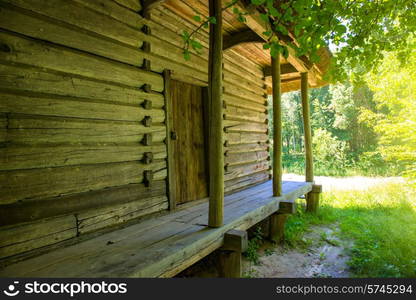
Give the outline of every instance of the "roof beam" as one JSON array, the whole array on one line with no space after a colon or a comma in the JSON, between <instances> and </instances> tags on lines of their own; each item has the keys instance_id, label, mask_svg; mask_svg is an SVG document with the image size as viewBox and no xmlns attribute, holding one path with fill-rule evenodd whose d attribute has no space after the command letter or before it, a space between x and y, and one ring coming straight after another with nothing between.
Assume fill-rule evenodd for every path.
<instances>
[{"instance_id":1,"label":"roof beam","mask_svg":"<svg viewBox=\"0 0 416 300\"><path fill-rule=\"evenodd\" d=\"M245 43L262 43L265 41L258 34L250 29L249 29L231 34L233 35L224 36L223 45L223 50L225 50L239 45Z\"/></svg>"},{"instance_id":2,"label":"roof beam","mask_svg":"<svg viewBox=\"0 0 416 300\"><path fill-rule=\"evenodd\" d=\"M283 75L287 74L294 73L298 74L299 72L298 70L289 63L285 64L281 64L280 69L281 67L281 73L279 74ZM264 75L266 77L271 76L271 66L267 66L263 69Z\"/></svg>"}]
</instances>

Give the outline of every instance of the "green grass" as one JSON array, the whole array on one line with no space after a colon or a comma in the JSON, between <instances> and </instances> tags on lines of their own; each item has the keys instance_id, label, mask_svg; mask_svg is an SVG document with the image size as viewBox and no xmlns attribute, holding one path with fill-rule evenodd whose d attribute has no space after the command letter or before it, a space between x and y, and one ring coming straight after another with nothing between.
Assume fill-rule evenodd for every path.
<instances>
[{"instance_id":1,"label":"green grass","mask_svg":"<svg viewBox=\"0 0 416 300\"><path fill-rule=\"evenodd\" d=\"M334 224L339 228L338 234L340 238L353 241L353 245L349 252L350 258L349 265L354 276L359 277L416 277L416 189L402 184L388 184L371 188L367 191L336 191L323 194L320 209L318 215L310 215L299 210L299 214L290 217L285 228L285 238L288 245L299 247L308 247L308 241L303 238L303 234L313 225Z\"/></svg>"}]
</instances>

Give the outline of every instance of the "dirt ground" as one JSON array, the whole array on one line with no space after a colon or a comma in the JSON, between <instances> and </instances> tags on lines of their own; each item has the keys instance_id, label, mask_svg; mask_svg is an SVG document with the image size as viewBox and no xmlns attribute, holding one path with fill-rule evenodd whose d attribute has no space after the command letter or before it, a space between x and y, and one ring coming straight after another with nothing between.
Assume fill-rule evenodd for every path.
<instances>
[{"instance_id":1,"label":"dirt ground","mask_svg":"<svg viewBox=\"0 0 416 300\"><path fill-rule=\"evenodd\" d=\"M266 241L260 249L260 265L255 265L246 259L243 262L243 268L245 276L250 277L263 278L272 277L276 278L281 277L350 277L347 262L349 258L346 250L354 243L350 241L341 240L333 234L337 231L337 224L333 224L329 226L319 226L311 227L304 237L305 241L308 246L303 249L280 246L276 246ZM359 176L339 178L335 177L315 176L315 183L323 185L323 191L344 190L365 190L373 186L380 185L389 182L403 182L404 179L400 177L363 177ZM285 174L282 180L304 181L304 176L293 174Z\"/></svg>"},{"instance_id":2,"label":"dirt ground","mask_svg":"<svg viewBox=\"0 0 416 300\"><path fill-rule=\"evenodd\" d=\"M246 259L243 260L243 273L246 277L265 278L278 278L315 277L349 277L348 267L346 263L349 258L345 251L352 243L348 241L342 241L333 234L337 231L336 225L326 227L322 226L311 227L309 232L303 237L308 246L304 249L294 248L290 248L283 246L278 246L274 245L269 242L265 242L260 249L260 257L258 266Z\"/></svg>"}]
</instances>

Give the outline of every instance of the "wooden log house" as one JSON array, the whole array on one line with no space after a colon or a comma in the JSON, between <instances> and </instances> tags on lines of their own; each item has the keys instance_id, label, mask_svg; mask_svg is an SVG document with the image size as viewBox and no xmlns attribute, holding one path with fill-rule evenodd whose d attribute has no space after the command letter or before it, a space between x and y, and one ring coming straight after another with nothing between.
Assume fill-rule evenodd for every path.
<instances>
[{"instance_id":1,"label":"wooden log house","mask_svg":"<svg viewBox=\"0 0 416 300\"><path fill-rule=\"evenodd\" d=\"M221 0L47 0L0 0L0 189L0 273L2 277L171 277L218 249L227 254L222 256L223 276L240 276L239 263L247 241L246 229L270 217L271 239L280 240L286 214L292 212L294 199L306 194L310 212L316 209L320 191L313 183L313 173L307 88L326 85L322 78L329 60L328 50L322 49L318 65L294 56L273 58L262 47L266 25L259 17L259 13L243 0L236 4L242 12L249 12L246 23L240 23L230 9L223 10ZM280 94L301 89L302 96L307 166L305 182L282 182ZM202 45L201 53L193 53L189 62L183 58L182 31L193 32L200 24L193 18L197 12L204 16L216 16L218 23L194 33ZM273 169L269 153L268 105L267 97L273 93L274 118Z\"/></svg>"}]
</instances>

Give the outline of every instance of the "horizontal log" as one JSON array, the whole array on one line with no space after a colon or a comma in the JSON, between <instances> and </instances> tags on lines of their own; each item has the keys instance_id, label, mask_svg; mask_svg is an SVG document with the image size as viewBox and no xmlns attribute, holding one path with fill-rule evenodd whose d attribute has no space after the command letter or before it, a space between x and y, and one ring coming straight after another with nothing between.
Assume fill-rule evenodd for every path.
<instances>
[{"instance_id":1,"label":"horizontal log","mask_svg":"<svg viewBox=\"0 0 416 300\"><path fill-rule=\"evenodd\" d=\"M261 112L265 112L267 109L266 101L262 96L261 100L265 102L264 103L260 103L243 99L238 97L234 97L227 94L225 94L223 98L227 106L229 105L254 111Z\"/></svg>"},{"instance_id":2,"label":"horizontal log","mask_svg":"<svg viewBox=\"0 0 416 300\"><path fill-rule=\"evenodd\" d=\"M228 165L234 165L250 163L255 162L259 162L268 159L269 155L270 154L266 151L254 151L254 152L232 153L228 153L225 157L225 164Z\"/></svg>"},{"instance_id":3,"label":"horizontal log","mask_svg":"<svg viewBox=\"0 0 416 300\"><path fill-rule=\"evenodd\" d=\"M141 2L140 0L113 0L123 6L136 12L137 12L141 11L142 7Z\"/></svg>"},{"instance_id":4,"label":"horizontal log","mask_svg":"<svg viewBox=\"0 0 416 300\"><path fill-rule=\"evenodd\" d=\"M270 167L270 163L267 161L263 161L258 163L253 163L235 166L227 166L224 175L224 180L228 180L248 175L252 173L268 170Z\"/></svg>"},{"instance_id":5,"label":"horizontal log","mask_svg":"<svg viewBox=\"0 0 416 300\"><path fill-rule=\"evenodd\" d=\"M100 35L120 42L131 46L136 49L142 46L144 34L141 30L141 27L135 28L114 20L110 17L96 11L87 8L83 5L74 1L56 0L52 0L40 3L35 0L3 0L2 2L8 2L10 8L19 7L26 10L19 10L20 13L25 14L29 19L32 12L33 22L37 22L33 19L39 19L38 22L47 21L51 24L53 20L59 20L60 25L67 23L67 26L63 26L62 31L74 29L80 31L81 28L95 33L97 38L100 38ZM53 34L49 29L51 27L46 27L49 34ZM86 31L78 33L81 35ZM10 17L9 22L13 22ZM7 6L2 4L4 8Z\"/></svg>"},{"instance_id":6,"label":"horizontal log","mask_svg":"<svg viewBox=\"0 0 416 300\"><path fill-rule=\"evenodd\" d=\"M232 153L236 153L254 151L260 151L264 150L268 151L269 147L270 146L266 143L260 143L262 142L258 143L241 144L231 145L226 145L225 148L225 154L227 155Z\"/></svg>"},{"instance_id":7,"label":"horizontal log","mask_svg":"<svg viewBox=\"0 0 416 300\"><path fill-rule=\"evenodd\" d=\"M261 171L256 173L252 173L248 175L225 181L225 192L227 193L234 192L238 190L249 186L252 185L261 183L270 179L270 175L269 171Z\"/></svg>"},{"instance_id":8,"label":"horizontal log","mask_svg":"<svg viewBox=\"0 0 416 300\"><path fill-rule=\"evenodd\" d=\"M238 144L256 143L259 142L267 142L269 138L267 134L265 133L258 133L238 132L233 132L231 133L226 133L224 136L227 145Z\"/></svg>"},{"instance_id":9,"label":"horizontal log","mask_svg":"<svg viewBox=\"0 0 416 300\"><path fill-rule=\"evenodd\" d=\"M166 196L159 196L136 201L112 206L100 209L93 209L88 211L84 211L78 214L79 226L79 232L82 234L113 225L123 223L135 218L165 210L168 208L168 200Z\"/></svg>"},{"instance_id":10,"label":"horizontal log","mask_svg":"<svg viewBox=\"0 0 416 300\"><path fill-rule=\"evenodd\" d=\"M228 106L224 111L224 118L225 120L246 121L262 123L265 123L268 117L266 113L255 112L245 109L236 107Z\"/></svg>"},{"instance_id":11,"label":"horizontal log","mask_svg":"<svg viewBox=\"0 0 416 300\"><path fill-rule=\"evenodd\" d=\"M160 23L166 23L169 25L174 24L179 30L178 32L182 32L180 26L186 26L182 29L188 29L191 33L197 26L201 25L199 23L181 16L188 15L194 15L194 8L204 15L208 15L208 7L199 1L195 1L189 5L185 3L179 2L172 5L172 2L167 2L165 6L158 7L159 14L156 13L156 9L152 14L152 18L157 17L160 19L156 20ZM240 61L240 65L255 65L255 63L251 61L246 57L241 57L236 61ZM207 41L208 33L207 29L201 28L203 29L199 30L201 34L198 38L200 40L203 36L203 40ZM225 11L224 13L226 14L229 12ZM226 52L233 52L231 50ZM233 17L232 13L230 16Z\"/></svg>"},{"instance_id":12,"label":"horizontal log","mask_svg":"<svg viewBox=\"0 0 416 300\"><path fill-rule=\"evenodd\" d=\"M69 117L96 119L134 121L141 122L146 116L150 116L153 122L157 123L164 122L165 118L165 112L161 109L146 110L139 106L111 104L113 103L94 102L80 98L65 97L61 96L30 93L23 93L7 90L0 90L0 112L9 113L16 113Z\"/></svg>"},{"instance_id":13,"label":"horizontal log","mask_svg":"<svg viewBox=\"0 0 416 300\"><path fill-rule=\"evenodd\" d=\"M196 26L186 21L167 9L162 7L160 7L152 12L152 16L149 22L153 35L158 37L176 46L180 49L183 47L183 41L180 35L184 30L191 32L196 28ZM263 74L261 67L248 60L246 57L236 56L232 50L224 53L224 70L232 71L234 74L238 75L243 73L245 77L249 78L253 83L256 82L261 87L263 84L262 78ZM195 34L195 38L200 42L203 47L202 51L204 59L207 59L208 39L208 34L202 30L200 30ZM196 58L201 56L193 53L190 61L197 61ZM243 70L246 72L241 72Z\"/></svg>"},{"instance_id":14,"label":"horizontal log","mask_svg":"<svg viewBox=\"0 0 416 300\"><path fill-rule=\"evenodd\" d=\"M21 63L42 68L47 68L52 70L101 80L139 88L146 84L151 85L153 90L160 92L163 90L163 79L161 75L145 71L138 68L81 52L43 42L13 34L8 32L0 32L0 42L7 51L1 52L0 58L9 62Z\"/></svg>"},{"instance_id":15,"label":"horizontal log","mask_svg":"<svg viewBox=\"0 0 416 300\"><path fill-rule=\"evenodd\" d=\"M235 84L236 86L240 87L244 90L246 90L249 92L257 94L261 96L266 92L266 87L264 83L263 82L259 85L252 81L250 79L251 76L247 76L243 71L238 74L225 70L224 71L224 85L226 90L227 88L227 83Z\"/></svg>"},{"instance_id":16,"label":"horizontal log","mask_svg":"<svg viewBox=\"0 0 416 300\"><path fill-rule=\"evenodd\" d=\"M43 70L43 69L20 64L7 64L4 62L0 62L0 88L17 90L22 91L30 91L42 93L83 98L105 100L117 103L125 104L142 105L145 100L151 100L153 108L162 108L164 104L164 99L162 94L156 93L146 93L136 88L123 87L87 78L72 76L62 73Z\"/></svg>"},{"instance_id":17,"label":"horizontal log","mask_svg":"<svg viewBox=\"0 0 416 300\"><path fill-rule=\"evenodd\" d=\"M142 28L143 24L148 24L148 20L144 18L139 14L128 9L111 0L97 0L93 1L87 0L73 0L78 3L83 4L82 5L114 19L122 23L129 25L134 28Z\"/></svg>"},{"instance_id":18,"label":"horizontal log","mask_svg":"<svg viewBox=\"0 0 416 300\"><path fill-rule=\"evenodd\" d=\"M124 186L110 188L67 196L59 196L51 199L26 202L17 202L12 204L0 205L0 226L4 226L56 216L81 212L83 210L107 206L115 204L121 204L153 197L158 196L166 195L166 184L164 180L153 182L152 187L148 188L143 184L131 184Z\"/></svg>"},{"instance_id":19,"label":"horizontal log","mask_svg":"<svg viewBox=\"0 0 416 300\"><path fill-rule=\"evenodd\" d=\"M128 121L99 120L93 119L71 118L38 115L22 114L17 114L9 113L7 115L8 119L7 121L9 129L89 129L92 131L101 131L113 129L119 131L123 131L139 133L148 133L157 132L165 129L165 125L162 123L157 123L153 122L151 127L146 127L142 122ZM6 114L0 114L0 120L2 120L2 116Z\"/></svg>"},{"instance_id":20,"label":"horizontal log","mask_svg":"<svg viewBox=\"0 0 416 300\"><path fill-rule=\"evenodd\" d=\"M267 133L268 131L268 125L264 123L253 123L245 122L245 123L237 121L224 121L224 130L226 133L237 132L248 132Z\"/></svg>"},{"instance_id":21,"label":"horizontal log","mask_svg":"<svg viewBox=\"0 0 416 300\"><path fill-rule=\"evenodd\" d=\"M166 157L166 145L162 143L155 144L151 146L143 146L139 144L130 143L132 144L120 145L112 144L104 145L90 144L68 145L57 146L55 145L34 145L30 147L9 145L7 148L0 148L0 170L10 170L34 168L42 168L89 164L94 164L143 160L144 153L148 152L152 152L155 159L162 159Z\"/></svg>"},{"instance_id":22,"label":"horizontal log","mask_svg":"<svg viewBox=\"0 0 416 300\"><path fill-rule=\"evenodd\" d=\"M57 12L55 9L48 6L53 12L56 18L62 18L71 25L67 26L52 21L48 21L31 16L26 13L18 12L7 7L2 9L0 13L0 27L33 37L84 51L121 62L140 67L143 65L144 59L151 61L151 69L160 73L167 68L179 73L186 73L200 80L207 80L207 64L206 60L200 61L194 63L185 61L182 54L183 50L174 46L170 47L158 39L144 33L140 31L124 25L113 33L110 38L120 37L119 32L130 32L130 35L137 38L133 40L123 40L113 41L107 38L101 36L97 36L94 31L98 26L92 27L92 24L81 24L82 28L93 31L89 32L81 31L73 25L78 25L80 16L68 14L62 14L62 8ZM85 14L84 18L88 18L91 20L100 19L99 23L119 23L105 19L108 17L102 16L72 2L57 0L52 1L58 3L64 2L63 6L72 11L76 9L80 10ZM141 50L142 40L151 44L152 53L147 53ZM38 28L44 28L40 32ZM118 43L120 42L126 43L125 45ZM99 34L104 34L100 30ZM140 41L139 45L136 40ZM1 18L3 13L4 18Z\"/></svg>"},{"instance_id":23,"label":"horizontal log","mask_svg":"<svg viewBox=\"0 0 416 300\"><path fill-rule=\"evenodd\" d=\"M0 190L0 204L10 204L20 201L24 203L29 201L50 198L60 195L65 195L103 189L114 186L142 183L144 171L151 170L153 174L154 180L162 180L166 178L166 161L164 160L155 160L150 164L145 164L140 161L73 166L50 168L28 169L23 170L3 171L0 172L0 182L2 182Z\"/></svg>"},{"instance_id":24,"label":"horizontal log","mask_svg":"<svg viewBox=\"0 0 416 300\"><path fill-rule=\"evenodd\" d=\"M91 143L107 144L134 143L139 143L144 139L144 134L151 133L153 142L164 142L166 135L166 129L163 123L159 123L146 128L142 123L122 122L110 122L98 120L90 120L52 117L39 118L26 116L22 119L20 115L13 115L13 117L9 117L8 130L3 130L5 133L4 142L12 144L68 144Z\"/></svg>"},{"instance_id":25,"label":"horizontal log","mask_svg":"<svg viewBox=\"0 0 416 300\"><path fill-rule=\"evenodd\" d=\"M15 226L0 227L0 258L4 258L9 256L28 251L33 249L52 244L77 236L76 223L76 218L72 215L68 216L63 216L54 218L46 219L40 221L22 224Z\"/></svg>"},{"instance_id":26,"label":"horizontal log","mask_svg":"<svg viewBox=\"0 0 416 300\"><path fill-rule=\"evenodd\" d=\"M266 93L265 91L264 95L256 94L250 92L246 90L242 90L239 88L232 85L228 85L224 87L224 95L226 96L228 95L240 98L245 100L259 103L263 105L265 105L267 99L266 98Z\"/></svg>"}]
</instances>

